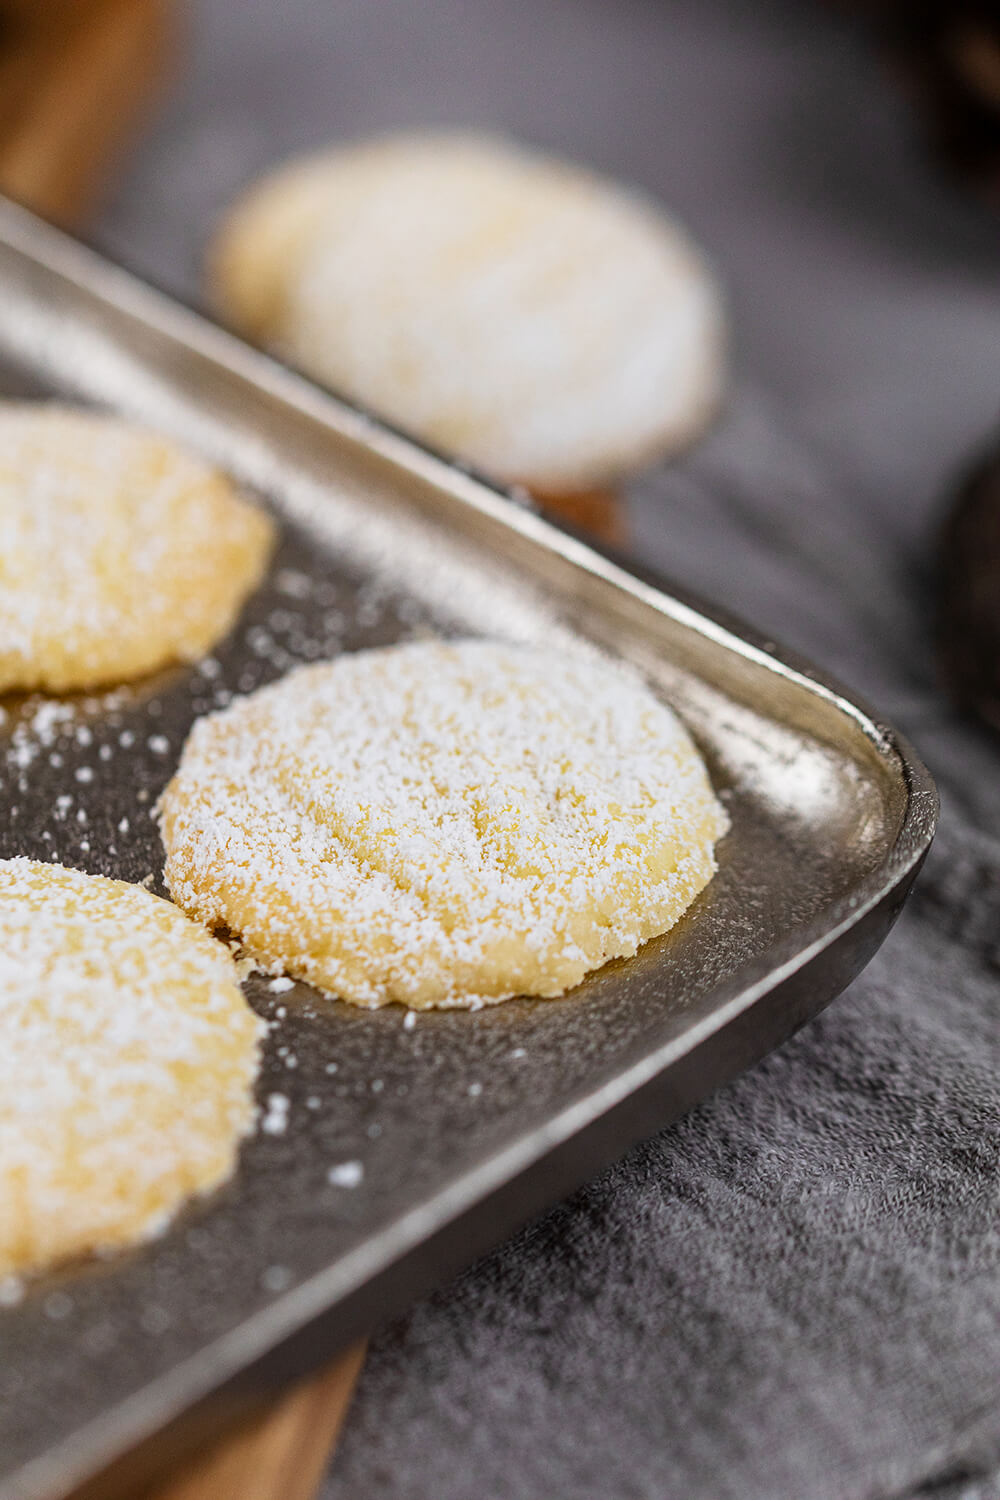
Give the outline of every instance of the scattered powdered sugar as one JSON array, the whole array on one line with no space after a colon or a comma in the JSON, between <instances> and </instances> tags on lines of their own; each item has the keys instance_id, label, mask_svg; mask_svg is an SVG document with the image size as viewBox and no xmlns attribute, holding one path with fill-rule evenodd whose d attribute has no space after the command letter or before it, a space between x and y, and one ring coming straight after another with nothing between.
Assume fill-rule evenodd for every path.
<instances>
[{"instance_id":1,"label":"scattered powdered sugar","mask_svg":"<svg viewBox=\"0 0 1000 1500\"><path fill-rule=\"evenodd\" d=\"M291 1284L293 1278L289 1268L278 1263L265 1268L260 1277L261 1286L267 1291L274 1293L279 1293L287 1289Z\"/></svg>"},{"instance_id":2,"label":"scattered powdered sugar","mask_svg":"<svg viewBox=\"0 0 1000 1500\"><path fill-rule=\"evenodd\" d=\"M331 1167L327 1173L327 1181L334 1186L344 1188L354 1188L360 1185L363 1178L364 1172L362 1163L357 1160L350 1160Z\"/></svg>"},{"instance_id":3,"label":"scattered powdered sugar","mask_svg":"<svg viewBox=\"0 0 1000 1500\"><path fill-rule=\"evenodd\" d=\"M73 1311L73 1300L65 1291L57 1290L50 1293L44 1300L43 1307L46 1316L55 1321L60 1321L68 1317Z\"/></svg>"},{"instance_id":4,"label":"scattered powdered sugar","mask_svg":"<svg viewBox=\"0 0 1000 1500\"><path fill-rule=\"evenodd\" d=\"M11 768L25 770L45 751L50 750L64 734L71 736L79 718L75 705L57 700L30 700L12 727L6 748L6 761Z\"/></svg>"},{"instance_id":5,"label":"scattered powdered sugar","mask_svg":"<svg viewBox=\"0 0 1000 1500\"><path fill-rule=\"evenodd\" d=\"M75 786L75 793L60 789L52 799L49 815L56 826L72 818L83 828L91 821L86 806L73 807L77 796L84 797L99 784L94 764L73 762L78 755L96 756L97 763L106 765L114 759L116 743L100 736L116 731L123 705L132 702L129 689L116 689L101 695L68 701L28 698L4 717L5 736L0 754L9 774L5 785L8 818L14 823L24 813L39 818L37 789L46 784L46 764L60 770L70 762L57 784ZM93 845L89 838L79 842L59 843L58 851L46 850L48 857L56 861L61 855L89 854ZM34 837L46 844L54 843L53 832L34 824ZM128 832L129 820L123 817L118 824L119 832ZM108 843L103 847L107 855L115 856L115 845ZM26 827L25 838L32 837ZM5 784L0 773L0 788Z\"/></svg>"},{"instance_id":6,"label":"scattered powdered sugar","mask_svg":"<svg viewBox=\"0 0 1000 1500\"><path fill-rule=\"evenodd\" d=\"M6 1307L13 1306L22 1301L25 1294L25 1285L22 1279L11 1274L0 1277L0 1307Z\"/></svg>"},{"instance_id":7,"label":"scattered powdered sugar","mask_svg":"<svg viewBox=\"0 0 1000 1500\"><path fill-rule=\"evenodd\" d=\"M288 596L300 600L307 598L311 590L311 580L309 576L297 570L285 567L279 570L276 579L276 586L279 591Z\"/></svg>"},{"instance_id":8,"label":"scattered powdered sugar","mask_svg":"<svg viewBox=\"0 0 1000 1500\"><path fill-rule=\"evenodd\" d=\"M290 1107L290 1101L288 1097L280 1093L270 1093L267 1099L267 1109L261 1119L260 1128L262 1133L270 1135L283 1135L287 1127Z\"/></svg>"}]
</instances>

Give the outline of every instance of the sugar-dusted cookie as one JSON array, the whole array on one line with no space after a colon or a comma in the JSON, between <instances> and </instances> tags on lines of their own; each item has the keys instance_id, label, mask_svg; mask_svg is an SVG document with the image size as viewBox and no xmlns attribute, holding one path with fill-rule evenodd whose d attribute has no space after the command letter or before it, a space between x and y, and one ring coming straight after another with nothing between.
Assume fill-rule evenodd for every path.
<instances>
[{"instance_id":1,"label":"sugar-dusted cookie","mask_svg":"<svg viewBox=\"0 0 1000 1500\"><path fill-rule=\"evenodd\" d=\"M228 631L245 597L260 578L271 547L273 526L263 513L243 500L226 477L164 438L101 415L43 403L0 403L0 691L38 689L60 692L130 679L173 661L198 658Z\"/></svg>"},{"instance_id":2,"label":"sugar-dusted cookie","mask_svg":"<svg viewBox=\"0 0 1000 1500\"><path fill-rule=\"evenodd\" d=\"M130 1244L156 1233L186 1198L218 1186L233 1170L238 1143L252 1125L252 1091L261 1026L242 997L230 952L173 906L138 887L27 859L0 861L0 1275L42 1268L67 1257Z\"/></svg>"},{"instance_id":3,"label":"sugar-dusted cookie","mask_svg":"<svg viewBox=\"0 0 1000 1500\"><path fill-rule=\"evenodd\" d=\"M471 135L395 136L292 162L250 189L222 224L209 255L210 293L225 316L250 336L267 341L323 381L445 450L543 493L588 490L612 480L636 464L681 446L702 428L716 405L722 378L722 315L716 286L691 242L653 201L594 174L498 141Z\"/></svg>"},{"instance_id":4,"label":"sugar-dusted cookie","mask_svg":"<svg viewBox=\"0 0 1000 1500\"><path fill-rule=\"evenodd\" d=\"M210 926L225 925L267 971L291 973L360 1006L400 1001L414 1008L476 1006L519 994L556 996L611 957L632 954L642 942L674 925L715 870L714 845L728 824L697 751L676 717L630 672L597 659L489 642L455 643L422 642L349 655L298 671L195 724L161 806L168 886L181 907Z\"/></svg>"}]
</instances>

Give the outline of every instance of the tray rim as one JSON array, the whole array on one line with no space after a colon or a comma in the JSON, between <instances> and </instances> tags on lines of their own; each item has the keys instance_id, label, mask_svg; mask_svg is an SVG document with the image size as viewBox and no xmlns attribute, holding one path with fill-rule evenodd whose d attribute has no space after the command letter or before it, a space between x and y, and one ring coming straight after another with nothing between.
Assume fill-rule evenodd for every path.
<instances>
[{"instance_id":1,"label":"tray rim","mask_svg":"<svg viewBox=\"0 0 1000 1500\"><path fill-rule=\"evenodd\" d=\"M81 239L53 226L0 193L0 247L11 249L49 274L53 274L179 344L335 432L339 438L371 452L403 474L451 491L451 497L553 555L751 661L813 692L848 717L879 749L894 748L916 794L925 788L937 802L935 781L908 739L853 690L799 652L785 646L740 617L657 570L646 568L620 550L590 540L570 526L558 524L542 515L521 486L506 486L467 463L449 457L336 391L313 380L274 353L253 346L204 311L159 288Z\"/></svg>"},{"instance_id":2,"label":"tray rim","mask_svg":"<svg viewBox=\"0 0 1000 1500\"><path fill-rule=\"evenodd\" d=\"M73 1482L95 1474L128 1444L142 1443L230 1381L253 1370L362 1287L368 1285L515 1183L668 1076L670 1069L753 1010L760 1001L815 966L818 960L854 931L884 915L887 931L933 839L939 805L930 773L904 736L829 675L718 608L614 553L593 546L535 514L490 481L452 463L259 350L9 201L0 199L0 242L32 263L187 348L386 461L403 475L429 483L566 563L803 689L853 721L883 761L894 760L906 796L902 819L887 854L845 894L742 968L730 983L728 999L680 1036L665 1042L531 1131L511 1141L396 1218L334 1265L318 1272L83 1427L0 1483L0 1498L63 1493L40 1471L61 1455L64 1473L74 1468ZM190 1381L194 1363L208 1367L209 1379ZM156 1420L148 1420L153 1396L159 1398ZM103 1428L115 1428L117 1440L110 1442ZM882 930L863 962L886 934Z\"/></svg>"}]
</instances>

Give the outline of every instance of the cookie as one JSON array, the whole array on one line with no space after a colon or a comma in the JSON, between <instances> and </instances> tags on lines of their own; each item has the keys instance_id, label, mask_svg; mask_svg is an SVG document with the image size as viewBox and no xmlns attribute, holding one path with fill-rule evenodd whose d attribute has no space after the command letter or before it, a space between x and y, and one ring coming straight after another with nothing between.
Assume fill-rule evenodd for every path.
<instances>
[{"instance_id":1,"label":"cookie","mask_svg":"<svg viewBox=\"0 0 1000 1500\"><path fill-rule=\"evenodd\" d=\"M165 439L103 415L52 405L0 403L0 691L41 689L58 693L132 679L169 663L196 659L228 632L246 596L262 575L272 544L273 526L265 515L242 499L226 477Z\"/></svg>"},{"instance_id":2,"label":"cookie","mask_svg":"<svg viewBox=\"0 0 1000 1500\"><path fill-rule=\"evenodd\" d=\"M79 1254L129 1245L157 1233L187 1198L213 1189L231 1174L240 1140L252 1124L251 1090L262 1028L241 995L232 958L226 948L167 902L129 884L20 858L0 862L0 1275L36 1270Z\"/></svg>"},{"instance_id":3,"label":"cookie","mask_svg":"<svg viewBox=\"0 0 1000 1500\"><path fill-rule=\"evenodd\" d=\"M304 668L196 723L160 804L168 886L174 898L193 918L236 934L262 969L293 974L338 997L369 1008L395 1000L412 1007L476 1007L518 994L554 997L610 958L633 954L642 942L672 926L713 876L715 844L728 824L698 753L677 718L629 671L593 658L481 641L421 642L363 652Z\"/></svg>"},{"instance_id":4,"label":"cookie","mask_svg":"<svg viewBox=\"0 0 1000 1500\"><path fill-rule=\"evenodd\" d=\"M250 189L224 221L209 254L210 294L225 317L249 336L267 342L321 380L432 444L502 478L554 495L601 487L639 464L683 445L701 430L717 405L723 374L723 315L715 283L691 242L653 201L589 172L491 139L445 135L391 137L291 163Z\"/></svg>"}]
</instances>

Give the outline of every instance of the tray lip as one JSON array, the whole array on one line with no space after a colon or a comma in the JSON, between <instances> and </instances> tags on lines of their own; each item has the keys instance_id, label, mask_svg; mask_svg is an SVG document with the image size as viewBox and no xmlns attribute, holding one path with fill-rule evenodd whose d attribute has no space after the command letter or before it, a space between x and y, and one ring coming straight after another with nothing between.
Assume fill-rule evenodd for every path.
<instances>
[{"instance_id":1,"label":"tray lip","mask_svg":"<svg viewBox=\"0 0 1000 1500\"><path fill-rule=\"evenodd\" d=\"M851 719L881 753L895 752L913 795L931 797L929 845L936 819L937 793L933 778L910 742L857 694L801 654L787 647L734 614L610 548L601 548L541 516L520 486L506 487L464 462L453 460L342 395L317 383L271 353L254 347L205 313L156 287L67 232L57 229L0 193L0 244L158 333L336 433L338 438L368 449L397 470L449 492L451 497L547 552L736 653L816 694Z\"/></svg>"},{"instance_id":2,"label":"tray lip","mask_svg":"<svg viewBox=\"0 0 1000 1500\"><path fill-rule=\"evenodd\" d=\"M338 1278L334 1268L325 1268L201 1349L61 1438L54 1446L0 1477L0 1500L70 1500L80 1485L91 1500L91 1486L122 1460L156 1442L157 1435L183 1421L186 1413L201 1407L248 1372L250 1379L288 1344L348 1300L416 1254L422 1244L446 1234L450 1225L465 1221L518 1178L540 1168L586 1126L592 1125L663 1075L661 1068L573 1127L546 1138L545 1149L525 1156L511 1172L502 1163L522 1148L524 1137L493 1154L431 1197L386 1225L376 1236L355 1247L337 1265L344 1285L322 1288ZM921 853L886 891L801 955L801 961L786 964L783 979L810 967L825 949L891 901L899 886L908 887L910 871L923 861ZM304 1375L364 1331L349 1331L286 1376ZM781 978L760 981L731 1014L747 1009L780 986ZM565 1121L588 1102L582 1099L560 1112L554 1121ZM385 1242L390 1252L375 1262L370 1247ZM472 1182L492 1168L491 1182ZM404 1236L401 1231L412 1223L416 1231ZM296 1315L287 1317L290 1303L295 1303ZM701 1040L710 1039L710 1027Z\"/></svg>"},{"instance_id":3,"label":"tray lip","mask_svg":"<svg viewBox=\"0 0 1000 1500\"><path fill-rule=\"evenodd\" d=\"M452 498L481 513L540 549L745 659L786 679L854 722L885 763L895 761L907 795L903 818L887 856L858 882L856 911L862 915L869 895L881 893L928 851L936 826L940 800L931 774L907 738L857 695L813 663L722 608L608 550L600 550L526 507L519 491L506 489L464 464L455 463L268 354L248 344L203 314L180 302L0 194L0 242L49 274L54 274L223 369L318 422L342 439L362 446L414 478L448 490ZM823 919L844 904L841 899L800 931L807 947L814 927L829 930Z\"/></svg>"},{"instance_id":4,"label":"tray lip","mask_svg":"<svg viewBox=\"0 0 1000 1500\"><path fill-rule=\"evenodd\" d=\"M901 759L936 797L934 782L911 744L856 693L803 655L785 646L738 616L611 547L602 547L542 516L522 486L507 486L465 462L448 456L336 391L317 382L276 355L249 343L204 311L163 290L75 236L53 226L0 193L0 244L160 334L336 433L338 438L371 450L395 469L450 492L451 497L540 547L730 649L816 692L852 719L877 746L898 745Z\"/></svg>"},{"instance_id":5,"label":"tray lip","mask_svg":"<svg viewBox=\"0 0 1000 1500\"><path fill-rule=\"evenodd\" d=\"M850 718L901 782L906 797L901 822L883 857L846 893L738 972L732 992L709 1015L533 1128L467 1169L426 1200L394 1218L333 1266L324 1268L58 1442L54 1449L0 1479L0 1494L38 1464L75 1449L83 1460L79 1477L98 1472L93 1463L103 1427L113 1421L120 1437L128 1428L130 1444L141 1442L199 1398L306 1326L363 1280L367 1281L620 1104L829 948L896 893L927 854L936 826L939 799L930 773L905 737L829 675L713 604L705 604L682 588L601 551L543 519L490 480L454 464L268 355L8 200L0 199L0 242L43 271L54 274L314 420L343 440L364 446L410 477L425 481L567 563L824 700L834 710ZM130 1407L148 1407L153 1391L163 1392L156 1421L129 1420ZM195 1362L205 1367L200 1380L189 1379Z\"/></svg>"}]
</instances>

